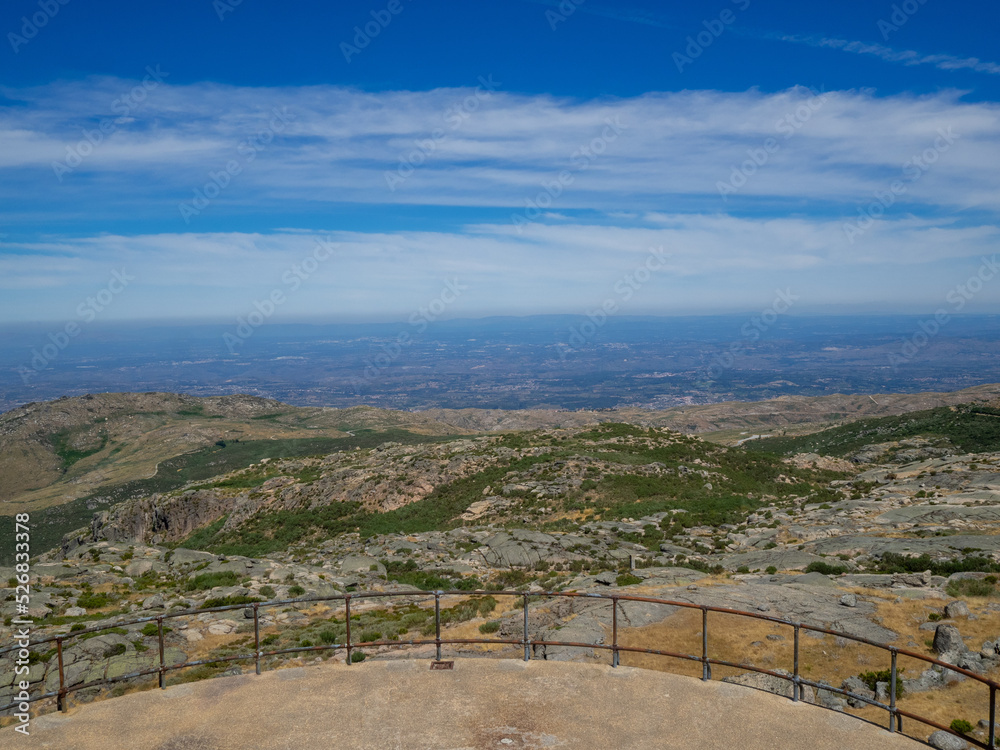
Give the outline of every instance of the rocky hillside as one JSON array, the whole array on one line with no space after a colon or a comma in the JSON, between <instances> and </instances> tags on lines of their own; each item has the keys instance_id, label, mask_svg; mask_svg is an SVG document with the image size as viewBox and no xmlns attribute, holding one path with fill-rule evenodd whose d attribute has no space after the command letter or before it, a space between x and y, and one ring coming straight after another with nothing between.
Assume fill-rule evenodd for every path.
<instances>
[{"instance_id":1,"label":"rocky hillside","mask_svg":"<svg viewBox=\"0 0 1000 750\"><path fill-rule=\"evenodd\" d=\"M362 590L517 589L528 591L618 591L774 614L909 648L985 674L995 674L1000 657L1000 533L1000 454L981 441L989 406L916 414L902 421L863 422L777 444L788 456L761 450L764 440L733 448L655 426L611 422L458 436L398 432L403 439L382 441L380 432L345 434L333 448L282 457L246 453L232 466L224 457L245 443L212 444L204 475L100 509L56 549L33 561L32 615L39 636L179 609ZM130 626L74 643L66 654L68 680L77 683L147 667L156 655L156 635L146 626ZM232 655L247 647L248 623L240 610L178 618L167 635L167 662ZM532 600L529 617L532 639L602 642L610 625L607 607L595 600ZM885 694L873 656L845 640L805 638L803 664L859 695ZM337 609L302 604L267 610L263 631L275 648L342 642L346 626ZM517 638L523 615L507 602L472 596L446 599L447 632L458 638L489 632ZM935 720L980 719L981 707L947 672L904 663L903 684L914 701L940 690L943 698L931 702ZM712 644L737 661L782 668L788 634L775 625L743 625L714 632ZM624 643L654 649L676 633L700 627L685 611L628 603L619 622ZM357 627L367 640L408 640L434 629L426 602L359 609ZM32 663L31 684L50 687L56 678L50 653L36 653ZM538 659L604 659L607 653L537 646ZM807 699L866 716L865 705L820 689ZM220 662L176 675L173 680L194 679L246 668ZM369 657L429 656L425 649L379 647L363 650ZM734 673L732 679L779 692L782 687ZM8 640L13 611L7 601L0 641ZM263 420L280 424L288 415L264 410ZM107 692L94 687L80 693L85 701ZM470 429L468 421L444 430Z\"/></svg>"}]
</instances>

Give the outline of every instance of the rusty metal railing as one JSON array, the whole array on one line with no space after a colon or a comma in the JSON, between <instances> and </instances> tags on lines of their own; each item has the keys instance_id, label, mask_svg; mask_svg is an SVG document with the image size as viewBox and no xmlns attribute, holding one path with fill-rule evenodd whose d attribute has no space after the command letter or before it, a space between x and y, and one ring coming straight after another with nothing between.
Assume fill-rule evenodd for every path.
<instances>
[{"instance_id":1,"label":"rusty metal railing","mask_svg":"<svg viewBox=\"0 0 1000 750\"><path fill-rule=\"evenodd\" d=\"M441 661L443 645L503 644L523 647L524 660L529 661L534 646L580 648L611 651L611 666L618 667L621 652L654 655L701 663L703 680L710 680L713 665L751 671L782 679L792 683L792 702L801 701L805 686L841 695L886 711L888 715L888 732L901 731L904 717L955 735L980 748L993 748L996 743L996 711L998 683L974 672L917 653L846 633L765 614L656 598L618 594L543 591L539 592L441 590L437 591L349 593L181 610L127 621L118 621L32 642L26 650L17 646L0 649L0 655L16 653L26 659L35 647L55 642L60 688L0 707L1 712L55 696L59 711L67 711L69 693L92 687L112 684L149 675L158 675L159 688L165 688L167 672L213 663L254 660L256 674L261 674L261 661L264 657L331 650L345 650L345 664L352 665L352 653L358 648L434 645L437 662ZM941 667L983 684L989 691L989 729L986 743L929 719L899 708L897 704L897 658L903 656ZM890 656L889 703L802 677L800 669L800 631L809 631L838 637L886 651ZM156 622L160 664L156 667L109 678L105 667L104 678L67 686L64 670L63 643L110 629ZM165 658L164 621L179 617L252 608L255 651L167 665ZM709 652L709 612L752 618L793 628L793 671L791 675L745 663L737 663L712 657ZM700 611L702 615L702 646L700 655L620 645L619 640L618 611L620 602L639 602ZM344 643L304 646L264 651L260 634L260 610L264 608L333 601L344 601L346 639ZM612 606L612 640L610 644L530 639L528 614L530 599L559 598L609 600ZM351 602L361 600L414 598L434 597L435 635L434 639L351 641ZM442 638L441 597L499 596L520 598L523 611L522 638Z\"/></svg>"}]
</instances>

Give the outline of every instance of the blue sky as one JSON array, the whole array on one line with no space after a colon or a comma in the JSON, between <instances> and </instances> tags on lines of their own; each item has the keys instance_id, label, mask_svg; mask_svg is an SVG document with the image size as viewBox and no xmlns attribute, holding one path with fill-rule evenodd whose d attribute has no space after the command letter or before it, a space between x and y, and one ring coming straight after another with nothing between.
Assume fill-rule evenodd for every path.
<instances>
[{"instance_id":1,"label":"blue sky","mask_svg":"<svg viewBox=\"0 0 1000 750\"><path fill-rule=\"evenodd\" d=\"M144 3L71 0L7 0L0 19L0 322L74 320L85 301L104 291L101 319L235 319L278 291L282 320L403 320L459 284L446 316L588 312L612 297L629 314L727 313L762 309L783 289L796 295L795 313L932 312L976 276L962 312L997 312L1000 290L991 264L1000 236L1000 57L995 42L1000 6L976 1L794 3L783 0L709 0L686 3L534 0L301 2L183 0ZM637 277L626 300L618 284Z\"/></svg>"}]
</instances>

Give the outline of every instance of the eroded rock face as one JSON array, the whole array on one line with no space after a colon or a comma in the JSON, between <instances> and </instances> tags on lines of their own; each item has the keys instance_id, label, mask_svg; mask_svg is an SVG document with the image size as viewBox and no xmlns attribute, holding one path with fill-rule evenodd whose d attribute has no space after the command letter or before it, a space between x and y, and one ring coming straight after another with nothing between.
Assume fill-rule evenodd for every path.
<instances>
[{"instance_id":1,"label":"eroded rock face","mask_svg":"<svg viewBox=\"0 0 1000 750\"><path fill-rule=\"evenodd\" d=\"M150 497L124 503L109 511L96 512L91 524L91 541L104 539L111 542L147 543L152 541L169 542L182 540L201 527L214 522L232 511L238 501L238 497L229 497L207 490L188 491L178 496L154 494Z\"/></svg>"}]
</instances>

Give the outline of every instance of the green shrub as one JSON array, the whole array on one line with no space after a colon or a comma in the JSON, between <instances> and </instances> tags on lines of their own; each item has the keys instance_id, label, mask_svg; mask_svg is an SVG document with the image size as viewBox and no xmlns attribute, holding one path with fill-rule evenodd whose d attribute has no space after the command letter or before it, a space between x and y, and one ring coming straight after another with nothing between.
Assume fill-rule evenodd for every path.
<instances>
[{"instance_id":1,"label":"green shrub","mask_svg":"<svg viewBox=\"0 0 1000 750\"><path fill-rule=\"evenodd\" d=\"M878 682L890 683L891 672L890 668L885 670L865 672L859 674L858 676L870 690L874 691ZM904 668L897 669L896 684L896 695L897 699L902 698L905 692L900 674L904 671Z\"/></svg>"},{"instance_id":2,"label":"green shrub","mask_svg":"<svg viewBox=\"0 0 1000 750\"><path fill-rule=\"evenodd\" d=\"M264 585L259 590L260 594L268 599L274 599L277 593L275 589L269 585Z\"/></svg>"},{"instance_id":3,"label":"green shrub","mask_svg":"<svg viewBox=\"0 0 1000 750\"><path fill-rule=\"evenodd\" d=\"M483 634L490 634L498 632L500 629L501 625L499 621L494 620L483 623L479 626L479 632Z\"/></svg>"},{"instance_id":4,"label":"green shrub","mask_svg":"<svg viewBox=\"0 0 1000 750\"><path fill-rule=\"evenodd\" d=\"M262 638L260 642L261 646L269 646L275 644L279 640L280 636L277 634L270 634Z\"/></svg>"},{"instance_id":5,"label":"green shrub","mask_svg":"<svg viewBox=\"0 0 1000 750\"><path fill-rule=\"evenodd\" d=\"M306 590L301 586L296 584L290 587L288 591L289 596L293 597L299 597L305 594Z\"/></svg>"},{"instance_id":6,"label":"green shrub","mask_svg":"<svg viewBox=\"0 0 1000 750\"><path fill-rule=\"evenodd\" d=\"M318 634L320 641L325 645L332 645L338 643L340 640L340 635L337 631L330 629L325 629Z\"/></svg>"},{"instance_id":7,"label":"green shrub","mask_svg":"<svg viewBox=\"0 0 1000 750\"><path fill-rule=\"evenodd\" d=\"M767 567L765 572L769 575L773 575L777 573L777 568L772 565Z\"/></svg>"},{"instance_id":8,"label":"green shrub","mask_svg":"<svg viewBox=\"0 0 1000 750\"><path fill-rule=\"evenodd\" d=\"M76 622L78 623L73 623L70 629L70 633L86 629L86 626L82 623Z\"/></svg>"},{"instance_id":9,"label":"green shrub","mask_svg":"<svg viewBox=\"0 0 1000 750\"><path fill-rule=\"evenodd\" d=\"M969 597L988 597L997 596L998 592L995 582L997 580L995 576L988 576L983 579L962 579L951 581L946 585L946 590L949 595L956 598ZM992 578L992 583L988 580Z\"/></svg>"},{"instance_id":10,"label":"green shrub","mask_svg":"<svg viewBox=\"0 0 1000 750\"><path fill-rule=\"evenodd\" d=\"M158 635L158 627L156 622L150 622L145 625L140 632L144 636L149 637ZM171 632L171 628L164 626L163 629L164 634Z\"/></svg>"},{"instance_id":11,"label":"green shrub","mask_svg":"<svg viewBox=\"0 0 1000 750\"><path fill-rule=\"evenodd\" d=\"M88 592L84 592L77 597L76 606L86 609L97 609L105 607L114 600L111 595L105 592L98 593Z\"/></svg>"},{"instance_id":12,"label":"green shrub","mask_svg":"<svg viewBox=\"0 0 1000 750\"><path fill-rule=\"evenodd\" d=\"M112 646L105 650L103 654L105 658L109 658L120 655L126 653L127 647L123 644L119 643Z\"/></svg>"},{"instance_id":13,"label":"green shrub","mask_svg":"<svg viewBox=\"0 0 1000 750\"><path fill-rule=\"evenodd\" d=\"M968 734L973 730L973 726L969 721L962 719L956 719L951 722L950 726L950 730L964 734Z\"/></svg>"},{"instance_id":14,"label":"green shrub","mask_svg":"<svg viewBox=\"0 0 1000 750\"><path fill-rule=\"evenodd\" d=\"M817 572L826 575L838 575L847 572L847 568L842 566L831 565L822 561L813 561L806 567L805 572L808 573Z\"/></svg>"},{"instance_id":15,"label":"green shrub","mask_svg":"<svg viewBox=\"0 0 1000 750\"><path fill-rule=\"evenodd\" d=\"M366 654L360 651L352 651L351 658L351 663L358 663L364 661L366 657Z\"/></svg>"},{"instance_id":16,"label":"green shrub","mask_svg":"<svg viewBox=\"0 0 1000 750\"><path fill-rule=\"evenodd\" d=\"M630 573L623 573L617 576L616 580L617 586L626 586L640 583L644 580Z\"/></svg>"},{"instance_id":17,"label":"green shrub","mask_svg":"<svg viewBox=\"0 0 1000 750\"><path fill-rule=\"evenodd\" d=\"M739 566L736 571L737 574L749 574L750 570L748 566L742 565L744 566Z\"/></svg>"}]
</instances>

